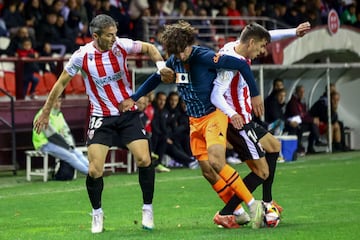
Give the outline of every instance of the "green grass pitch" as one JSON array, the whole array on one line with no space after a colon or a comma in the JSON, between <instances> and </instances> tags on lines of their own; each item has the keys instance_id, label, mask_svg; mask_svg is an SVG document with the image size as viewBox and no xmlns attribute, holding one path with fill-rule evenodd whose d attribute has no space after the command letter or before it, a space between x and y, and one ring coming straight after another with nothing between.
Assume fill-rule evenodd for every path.
<instances>
[{"instance_id":1,"label":"green grass pitch","mask_svg":"<svg viewBox=\"0 0 360 240\"><path fill-rule=\"evenodd\" d=\"M66 182L51 181L46 183L35 177L33 182L26 182L24 172L20 171L16 177L8 173L0 173L0 240L41 240L126 239L165 239L196 239L213 240L224 239L280 240L297 239L309 240L336 239L360 239L360 152L349 152L347 153L313 155L301 158L294 162L278 163L273 192L274 199L285 208L278 228L271 229L267 228L254 230L249 227L237 229L221 229L214 225L212 219L214 215L223 205L210 186L201 175L200 170L174 169L169 173L156 174L156 185L154 201L155 229L151 231L141 229L141 195L136 174L128 175L124 173L117 174L104 178L105 186L102 199L105 216L105 233L94 235L90 232L91 218L89 214L91 209L85 188L85 176L79 176L77 180ZM249 171L245 164L234 166L244 177ZM261 186L254 192L255 198L261 198Z\"/></svg>"}]
</instances>

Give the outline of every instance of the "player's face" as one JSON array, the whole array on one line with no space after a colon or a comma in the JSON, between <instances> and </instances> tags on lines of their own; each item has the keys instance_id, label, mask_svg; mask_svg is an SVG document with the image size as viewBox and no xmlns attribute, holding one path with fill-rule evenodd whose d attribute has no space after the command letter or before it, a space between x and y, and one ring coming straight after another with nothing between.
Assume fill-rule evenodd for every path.
<instances>
[{"instance_id":1,"label":"player's face","mask_svg":"<svg viewBox=\"0 0 360 240\"><path fill-rule=\"evenodd\" d=\"M174 55L177 56L175 57L181 60L183 62L184 62L190 57L192 50L192 46L187 46L183 51L178 54Z\"/></svg>"},{"instance_id":2,"label":"player's face","mask_svg":"<svg viewBox=\"0 0 360 240\"><path fill-rule=\"evenodd\" d=\"M262 54L264 54L266 50L267 41L264 39L260 40L251 39L249 43L249 49L248 47L249 52L248 56L250 59L254 59L261 55Z\"/></svg>"},{"instance_id":3,"label":"player's face","mask_svg":"<svg viewBox=\"0 0 360 240\"><path fill-rule=\"evenodd\" d=\"M115 26L111 26L107 28L104 28L100 36L94 32L95 42L97 45L96 47L101 51L106 51L111 49L113 45L116 40L117 27Z\"/></svg>"}]
</instances>

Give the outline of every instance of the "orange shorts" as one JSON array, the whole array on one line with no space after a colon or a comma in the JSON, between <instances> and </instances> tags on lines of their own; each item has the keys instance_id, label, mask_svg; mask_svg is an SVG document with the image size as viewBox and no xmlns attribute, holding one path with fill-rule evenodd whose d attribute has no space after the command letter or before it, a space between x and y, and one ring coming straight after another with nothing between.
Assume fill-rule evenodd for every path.
<instances>
[{"instance_id":1,"label":"orange shorts","mask_svg":"<svg viewBox=\"0 0 360 240\"><path fill-rule=\"evenodd\" d=\"M190 144L193 155L200 161L203 160L208 160L208 154L207 149L211 146L216 144L220 144L226 147L226 135L228 123L228 118L224 113L217 109L217 110L205 116L199 118L189 117L190 127Z\"/></svg>"}]
</instances>

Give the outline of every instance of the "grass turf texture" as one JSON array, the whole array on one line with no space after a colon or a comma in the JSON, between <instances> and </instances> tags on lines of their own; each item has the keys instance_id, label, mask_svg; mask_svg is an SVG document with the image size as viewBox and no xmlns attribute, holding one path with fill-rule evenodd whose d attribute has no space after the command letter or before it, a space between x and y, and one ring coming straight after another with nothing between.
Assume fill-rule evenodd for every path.
<instances>
[{"instance_id":1,"label":"grass turf texture","mask_svg":"<svg viewBox=\"0 0 360 240\"><path fill-rule=\"evenodd\" d=\"M34 182L26 182L24 172L20 171L16 177L8 173L0 173L0 240L31 239L37 240L48 239L74 240L83 239L193 239L254 239L258 240L285 239L360 239L360 190L359 186L360 152L313 155L301 158L294 162L278 164L277 173L273 191L275 200L284 207L283 219L277 228L253 230L249 227L238 229L220 229L211 221L214 215L223 205L210 186L201 175L200 170L174 169L169 173L157 174L154 203L155 221L155 229L151 231L141 229L141 195L137 180L137 174L127 175L122 173L106 177L103 195L103 207L105 214L105 233L94 235L90 232L91 218L89 214L91 209L85 188L85 179L82 175L76 180L68 182L51 181L44 184L39 177ZM235 166L243 177L250 171L245 164ZM254 194L257 198L261 198L261 186Z\"/></svg>"}]
</instances>

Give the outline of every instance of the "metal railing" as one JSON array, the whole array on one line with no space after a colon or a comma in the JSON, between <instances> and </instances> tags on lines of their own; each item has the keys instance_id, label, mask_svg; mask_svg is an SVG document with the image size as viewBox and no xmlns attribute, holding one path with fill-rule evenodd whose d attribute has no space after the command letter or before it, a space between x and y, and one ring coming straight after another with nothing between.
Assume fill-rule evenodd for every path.
<instances>
[{"instance_id":1,"label":"metal railing","mask_svg":"<svg viewBox=\"0 0 360 240\"><path fill-rule=\"evenodd\" d=\"M11 136L12 140L11 144L12 150L12 162L13 166L5 169L8 170L12 170L15 176L18 168L18 164L16 158L16 139L15 120L14 100L14 97L4 89L0 88L0 92L1 92L5 95L10 99L10 107L11 117L11 121L10 123L6 120L4 118L0 117L0 122L1 122L5 125L11 129Z\"/></svg>"},{"instance_id":2,"label":"metal railing","mask_svg":"<svg viewBox=\"0 0 360 240\"><path fill-rule=\"evenodd\" d=\"M241 26L236 27L232 25L230 23L231 20L242 20L246 23L256 22L270 30L281 28L290 28L290 26L284 23L272 18L266 17L247 17L245 16L240 18L238 17L209 17L205 17L193 16L195 17L182 16L181 19L186 21L192 24L199 31L198 36L197 34L198 39L206 39L210 38L213 40L220 36L226 39L231 38L237 38L241 31ZM156 33L160 26L177 22L181 18L174 16L167 16L165 17L143 17L143 23L144 39L142 40L149 41L152 39L156 39ZM217 43L214 41L205 41L204 44L206 45L215 47Z\"/></svg>"}]
</instances>

